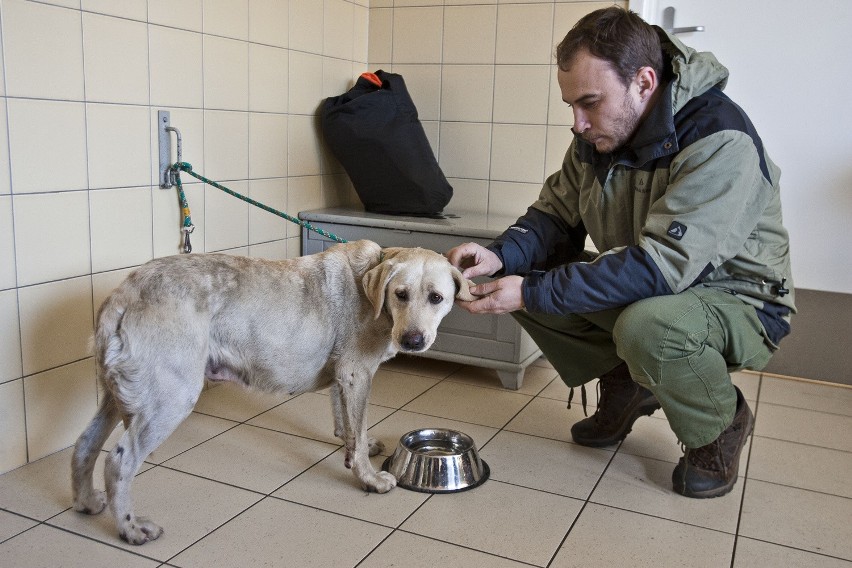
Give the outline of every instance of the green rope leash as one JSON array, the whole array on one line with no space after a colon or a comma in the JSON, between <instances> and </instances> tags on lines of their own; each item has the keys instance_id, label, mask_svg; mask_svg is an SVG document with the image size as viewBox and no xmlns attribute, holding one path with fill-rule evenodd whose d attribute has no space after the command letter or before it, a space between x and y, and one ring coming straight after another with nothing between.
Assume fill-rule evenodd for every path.
<instances>
[{"instance_id":1,"label":"green rope leash","mask_svg":"<svg viewBox=\"0 0 852 568\"><path fill-rule=\"evenodd\" d=\"M347 243L345 239L314 226L309 222L298 219L234 191L192 171L191 164L184 162L176 162L170 169L174 175L174 184L178 189L179 200L183 217L182 228L184 235L184 253L191 253L191 245L189 241L189 235L194 229L191 220L189 207L180 180L180 172L183 171L201 181L225 192L239 199L308 229L339 243Z\"/></svg>"}]
</instances>

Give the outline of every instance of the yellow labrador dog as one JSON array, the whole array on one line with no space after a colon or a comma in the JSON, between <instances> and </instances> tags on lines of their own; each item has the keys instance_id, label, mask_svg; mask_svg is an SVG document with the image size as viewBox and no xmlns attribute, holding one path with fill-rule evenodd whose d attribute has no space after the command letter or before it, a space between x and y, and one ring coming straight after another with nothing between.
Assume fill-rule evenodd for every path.
<instances>
[{"instance_id":1,"label":"yellow labrador dog","mask_svg":"<svg viewBox=\"0 0 852 568\"><path fill-rule=\"evenodd\" d=\"M463 275L440 254L419 248L388 248L366 240L333 246L322 253L280 262L218 254L182 255L153 260L136 270L100 307L94 341L98 373L104 395L95 417L78 439L72 461L72 484L75 510L96 515L109 503L122 539L137 545L159 537L163 528L134 514L130 486L142 461L167 438L194 408L206 380L234 382L263 391L305 392L330 385L335 434L345 442L345 462L366 490L385 493L397 484L392 474L375 471L368 457L381 451L380 443L367 437L365 424L367 400L377 366L399 352L424 352L434 342L437 326L453 305L454 297L473 299ZM106 440L120 420L127 429L105 460L105 493L94 489L92 479L95 461Z\"/></svg>"}]
</instances>

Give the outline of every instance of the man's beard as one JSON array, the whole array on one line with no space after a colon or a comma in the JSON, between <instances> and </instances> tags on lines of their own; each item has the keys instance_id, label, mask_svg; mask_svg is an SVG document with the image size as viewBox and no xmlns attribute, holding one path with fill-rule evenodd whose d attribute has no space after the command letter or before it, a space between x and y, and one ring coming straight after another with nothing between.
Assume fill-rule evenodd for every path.
<instances>
[{"instance_id":1,"label":"man's beard","mask_svg":"<svg viewBox=\"0 0 852 568\"><path fill-rule=\"evenodd\" d=\"M610 132L600 135L592 134L592 139L599 140L595 145L597 152L602 154L607 153L612 153L621 148L631 139L640 121L640 114L637 108L634 107L626 89L625 91L619 114L612 122ZM591 143L584 133L583 137Z\"/></svg>"}]
</instances>

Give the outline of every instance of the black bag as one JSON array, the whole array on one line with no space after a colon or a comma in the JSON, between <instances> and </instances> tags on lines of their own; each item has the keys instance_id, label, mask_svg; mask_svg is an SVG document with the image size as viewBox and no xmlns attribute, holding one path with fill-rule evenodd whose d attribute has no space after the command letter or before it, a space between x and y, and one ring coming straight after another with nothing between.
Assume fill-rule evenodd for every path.
<instances>
[{"instance_id":1,"label":"black bag","mask_svg":"<svg viewBox=\"0 0 852 568\"><path fill-rule=\"evenodd\" d=\"M452 197L453 190L439 166L418 117L415 106L400 75L379 70L374 73L363 73L352 88L342 95L325 99L321 113L322 129L328 146L345 169L367 211L395 215L438 216Z\"/></svg>"}]
</instances>

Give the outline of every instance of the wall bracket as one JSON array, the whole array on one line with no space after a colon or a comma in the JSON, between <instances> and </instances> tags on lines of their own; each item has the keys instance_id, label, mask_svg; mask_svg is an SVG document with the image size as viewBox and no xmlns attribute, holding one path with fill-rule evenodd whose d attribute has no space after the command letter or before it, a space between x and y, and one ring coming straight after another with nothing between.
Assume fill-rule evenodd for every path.
<instances>
[{"instance_id":1,"label":"wall bracket","mask_svg":"<svg viewBox=\"0 0 852 568\"><path fill-rule=\"evenodd\" d=\"M176 128L170 126L170 111L159 110L158 113L158 134L159 156L159 187L166 189L173 187L175 183L175 173L170 169L173 164L171 160L171 139L170 132L174 131L176 135L177 151L177 162L182 162L182 141L180 131Z\"/></svg>"}]
</instances>

